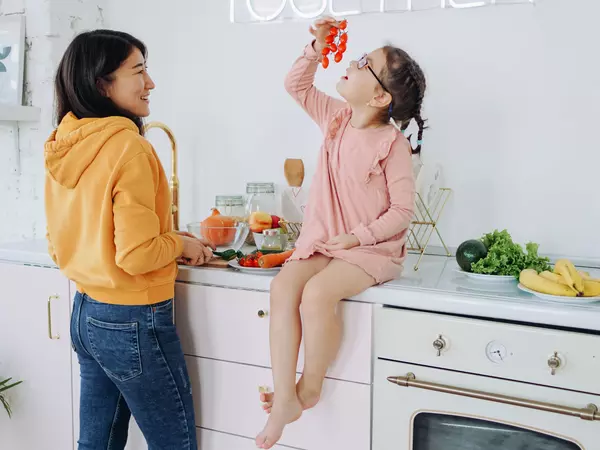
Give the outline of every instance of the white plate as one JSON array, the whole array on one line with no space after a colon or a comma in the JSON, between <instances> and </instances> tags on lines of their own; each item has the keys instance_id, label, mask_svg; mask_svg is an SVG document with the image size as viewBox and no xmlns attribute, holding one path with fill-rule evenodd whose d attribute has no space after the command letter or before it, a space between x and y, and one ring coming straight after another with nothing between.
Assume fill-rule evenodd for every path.
<instances>
[{"instance_id":1,"label":"white plate","mask_svg":"<svg viewBox=\"0 0 600 450\"><path fill-rule=\"evenodd\" d=\"M507 276L493 275L472 273L464 271L460 269L457 269L457 273L458 272L471 279L477 281L489 282L493 282L497 283L500 282L504 283L517 282L516 278L513 276Z\"/></svg>"},{"instance_id":2,"label":"white plate","mask_svg":"<svg viewBox=\"0 0 600 450\"><path fill-rule=\"evenodd\" d=\"M281 267L272 268L268 269L244 267L239 264L237 260L233 259L228 262L229 266L244 273L248 273L264 275L273 275L278 273L281 269Z\"/></svg>"},{"instance_id":3,"label":"white plate","mask_svg":"<svg viewBox=\"0 0 600 450\"><path fill-rule=\"evenodd\" d=\"M518 288L535 296L538 298L549 302L565 304L577 304L579 305L600 302L600 296L592 297L574 297L558 296L540 293L532 290L526 287L519 283Z\"/></svg>"}]
</instances>

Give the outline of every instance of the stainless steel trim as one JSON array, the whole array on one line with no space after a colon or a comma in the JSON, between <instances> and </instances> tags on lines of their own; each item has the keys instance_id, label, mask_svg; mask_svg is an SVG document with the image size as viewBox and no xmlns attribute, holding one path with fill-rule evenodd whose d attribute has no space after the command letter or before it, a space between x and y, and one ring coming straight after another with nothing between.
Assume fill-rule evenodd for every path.
<instances>
[{"instance_id":1,"label":"stainless steel trim","mask_svg":"<svg viewBox=\"0 0 600 450\"><path fill-rule=\"evenodd\" d=\"M413 387L433 391L488 401L516 406L580 418L580 419L590 421L600 421L600 414L596 405L590 404L583 408L576 408L521 398L452 386L429 382L417 380L413 373L409 373L405 376L388 377L387 380L394 384L405 387Z\"/></svg>"}]
</instances>

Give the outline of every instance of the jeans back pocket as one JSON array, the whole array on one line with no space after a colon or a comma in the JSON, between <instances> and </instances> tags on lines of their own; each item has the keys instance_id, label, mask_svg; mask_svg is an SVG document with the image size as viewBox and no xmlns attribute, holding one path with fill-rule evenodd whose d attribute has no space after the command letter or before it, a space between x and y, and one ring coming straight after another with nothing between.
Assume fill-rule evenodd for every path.
<instances>
[{"instance_id":1,"label":"jeans back pocket","mask_svg":"<svg viewBox=\"0 0 600 450\"><path fill-rule=\"evenodd\" d=\"M142 369L139 342L138 327L138 322L128 323L112 323L100 321L91 317L87 317L87 330L90 347L94 357L102 368L108 375L121 382L128 381L142 374Z\"/></svg>"}]
</instances>

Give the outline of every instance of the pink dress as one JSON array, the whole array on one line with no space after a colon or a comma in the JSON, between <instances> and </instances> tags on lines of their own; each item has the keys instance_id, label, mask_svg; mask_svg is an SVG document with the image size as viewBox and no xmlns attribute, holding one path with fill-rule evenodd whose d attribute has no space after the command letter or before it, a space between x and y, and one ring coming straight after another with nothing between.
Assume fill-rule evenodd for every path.
<instances>
[{"instance_id":1,"label":"pink dress","mask_svg":"<svg viewBox=\"0 0 600 450\"><path fill-rule=\"evenodd\" d=\"M301 234L296 244L296 250L290 260L306 259L317 253L340 259L360 267L380 284L400 276L406 253L406 233L413 217L415 191L410 144L392 124L378 128L356 129L350 125L352 111L346 103L326 95L314 87L313 83L318 64L317 55L311 45L307 45L303 55L295 63L286 79L286 89L320 127L325 136L315 174L311 186ZM339 234L353 234L360 240L360 246L351 249L328 252L321 245Z\"/></svg>"}]
</instances>

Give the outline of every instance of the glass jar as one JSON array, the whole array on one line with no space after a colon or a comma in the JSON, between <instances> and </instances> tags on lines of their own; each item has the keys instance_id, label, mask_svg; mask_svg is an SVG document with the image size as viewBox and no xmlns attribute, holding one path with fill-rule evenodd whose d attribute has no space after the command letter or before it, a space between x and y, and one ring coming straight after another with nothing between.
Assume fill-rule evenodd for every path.
<instances>
[{"instance_id":1,"label":"glass jar","mask_svg":"<svg viewBox=\"0 0 600 450\"><path fill-rule=\"evenodd\" d=\"M217 208L221 214L225 216L238 217L242 218L245 217L245 207L244 200L243 196L239 195L217 195L215 199L215 208Z\"/></svg>"},{"instance_id":2,"label":"glass jar","mask_svg":"<svg viewBox=\"0 0 600 450\"><path fill-rule=\"evenodd\" d=\"M246 190L247 195L246 208L245 212L248 217L254 212L261 211L273 215L277 214L277 201L275 193L275 187L274 183L264 182L252 182L247 183Z\"/></svg>"},{"instance_id":3,"label":"glass jar","mask_svg":"<svg viewBox=\"0 0 600 450\"><path fill-rule=\"evenodd\" d=\"M278 229L263 230L263 242L261 246L261 250L272 250L279 251L283 250L282 241L281 236Z\"/></svg>"}]
</instances>

